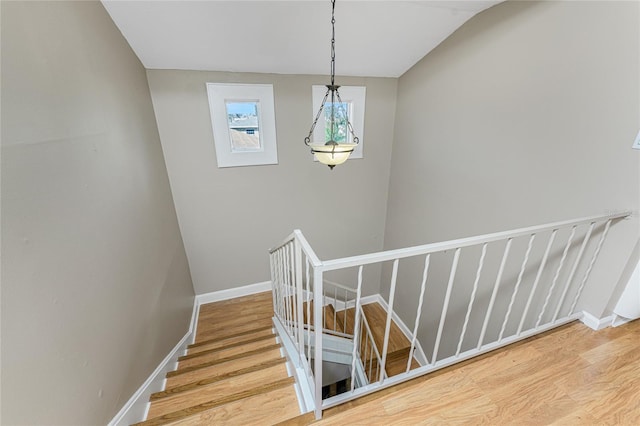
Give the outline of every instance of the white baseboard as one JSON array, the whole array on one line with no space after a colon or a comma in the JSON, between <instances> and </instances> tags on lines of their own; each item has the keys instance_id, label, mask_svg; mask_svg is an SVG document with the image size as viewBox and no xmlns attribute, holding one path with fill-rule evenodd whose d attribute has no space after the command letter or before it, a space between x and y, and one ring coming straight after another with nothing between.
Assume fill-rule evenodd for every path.
<instances>
[{"instance_id":1,"label":"white baseboard","mask_svg":"<svg viewBox=\"0 0 640 426\"><path fill-rule=\"evenodd\" d=\"M222 290L203 294L196 295L196 299L199 305L221 301L240 297L263 292L271 291L271 280L259 283L253 284L235 288Z\"/></svg>"},{"instance_id":2,"label":"white baseboard","mask_svg":"<svg viewBox=\"0 0 640 426\"><path fill-rule=\"evenodd\" d=\"M112 426L128 425L142 421L146 418L149 406L149 398L151 394L163 390L165 377L168 372L176 369L178 357L183 354L189 344L194 342L197 329L197 319L201 305L267 291L271 291L271 281L263 282L237 288L202 294L195 297L189 330L179 342L116 415L107 425Z\"/></svg>"},{"instance_id":3,"label":"white baseboard","mask_svg":"<svg viewBox=\"0 0 640 426\"><path fill-rule=\"evenodd\" d=\"M614 319L615 318L611 315L600 319L585 311L584 310L580 319L582 323L583 323L592 329L597 331L603 329L607 327L612 326Z\"/></svg>"},{"instance_id":4,"label":"white baseboard","mask_svg":"<svg viewBox=\"0 0 640 426\"><path fill-rule=\"evenodd\" d=\"M184 352L189 343L193 332L189 331L185 335L165 358L156 369L108 424L110 426L130 425L141 421L145 419L149 408L149 399L151 394L157 392L162 391L164 387L165 376L169 371L173 371L177 366L177 358Z\"/></svg>"},{"instance_id":5,"label":"white baseboard","mask_svg":"<svg viewBox=\"0 0 640 426\"><path fill-rule=\"evenodd\" d=\"M389 312L389 306L385 299L379 294L367 296L361 298L362 305L378 302L386 312ZM411 341L412 332L397 314L394 310L392 313L392 319L398 326L408 340ZM415 347L414 356L420 365L423 366L428 364L428 360L418 340L416 340Z\"/></svg>"},{"instance_id":6,"label":"white baseboard","mask_svg":"<svg viewBox=\"0 0 640 426\"><path fill-rule=\"evenodd\" d=\"M615 314L614 313L611 326L613 327L617 327L625 324L629 322L633 321L633 319L626 318L622 316Z\"/></svg>"}]
</instances>

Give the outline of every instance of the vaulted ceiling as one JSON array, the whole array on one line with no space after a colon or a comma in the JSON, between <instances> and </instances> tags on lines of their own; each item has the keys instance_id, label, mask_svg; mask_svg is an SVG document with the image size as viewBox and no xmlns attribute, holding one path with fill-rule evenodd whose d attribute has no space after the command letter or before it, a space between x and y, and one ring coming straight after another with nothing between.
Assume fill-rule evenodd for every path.
<instances>
[{"instance_id":1,"label":"vaulted ceiling","mask_svg":"<svg viewBox=\"0 0 640 426\"><path fill-rule=\"evenodd\" d=\"M329 74L331 26L331 4L329 0L266 1L191 1L187 0L161 1L101 0L106 9L145 67L149 69L178 69L291 74ZM336 4L336 74L343 75L386 77L399 77L475 14L500 2L496 0L446 1L409 1L399 0L373 1L339 0Z\"/></svg>"}]
</instances>

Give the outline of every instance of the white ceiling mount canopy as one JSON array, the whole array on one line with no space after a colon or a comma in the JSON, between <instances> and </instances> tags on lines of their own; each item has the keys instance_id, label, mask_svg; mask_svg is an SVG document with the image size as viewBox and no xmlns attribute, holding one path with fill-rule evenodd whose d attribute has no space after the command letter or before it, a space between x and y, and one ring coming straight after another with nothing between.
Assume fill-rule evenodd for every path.
<instances>
[{"instance_id":1,"label":"white ceiling mount canopy","mask_svg":"<svg viewBox=\"0 0 640 426\"><path fill-rule=\"evenodd\" d=\"M292 74L328 75L330 71L327 66L326 23L330 16L329 1L306 0L298 1L192 1L188 0L158 1L102 0L104 6L145 67L149 69L171 69ZM399 77L471 17L501 1L411 1L399 0L365 1L341 0L335 8L341 19L336 35L339 40L340 75L380 77Z\"/></svg>"}]
</instances>

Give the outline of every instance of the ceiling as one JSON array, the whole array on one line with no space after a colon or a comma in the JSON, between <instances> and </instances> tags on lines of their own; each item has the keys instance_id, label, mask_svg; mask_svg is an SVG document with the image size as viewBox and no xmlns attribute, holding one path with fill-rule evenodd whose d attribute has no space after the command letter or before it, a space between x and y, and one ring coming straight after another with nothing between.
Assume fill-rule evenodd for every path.
<instances>
[{"instance_id":1,"label":"ceiling","mask_svg":"<svg viewBox=\"0 0 640 426\"><path fill-rule=\"evenodd\" d=\"M331 5L329 0L264 1L190 1L186 0L162 1L101 0L106 9L145 67L149 69L177 69L290 74L329 74L331 26ZM450 1L429 1L379 0L375 1L341 0L336 3L336 75L398 77L406 71L475 14L500 2L495 0Z\"/></svg>"}]
</instances>

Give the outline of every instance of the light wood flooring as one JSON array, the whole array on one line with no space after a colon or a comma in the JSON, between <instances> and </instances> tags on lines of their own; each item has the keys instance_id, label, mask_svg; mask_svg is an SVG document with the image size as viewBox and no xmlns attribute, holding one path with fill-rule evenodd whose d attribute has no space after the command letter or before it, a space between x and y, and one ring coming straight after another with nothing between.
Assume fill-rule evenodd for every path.
<instances>
[{"instance_id":1,"label":"light wood flooring","mask_svg":"<svg viewBox=\"0 0 640 426\"><path fill-rule=\"evenodd\" d=\"M576 322L488 354L325 411L323 418L317 425L416 425L420 424L513 425L640 425L640 320L615 328L608 328L596 332Z\"/></svg>"},{"instance_id":2,"label":"light wood flooring","mask_svg":"<svg viewBox=\"0 0 640 426\"><path fill-rule=\"evenodd\" d=\"M270 292L201 306L196 339L180 362L177 370L168 374L166 390L153 395L147 425L164 424L199 425L225 424L242 425L416 425L420 424L513 425L640 425L640 320L615 328L609 328L596 332L576 322L448 368L327 410L320 421L315 421L312 414L300 415L292 380L286 372L285 361L273 335L271 319L273 312ZM397 342L403 348L406 342Z\"/></svg>"}]
</instances>

